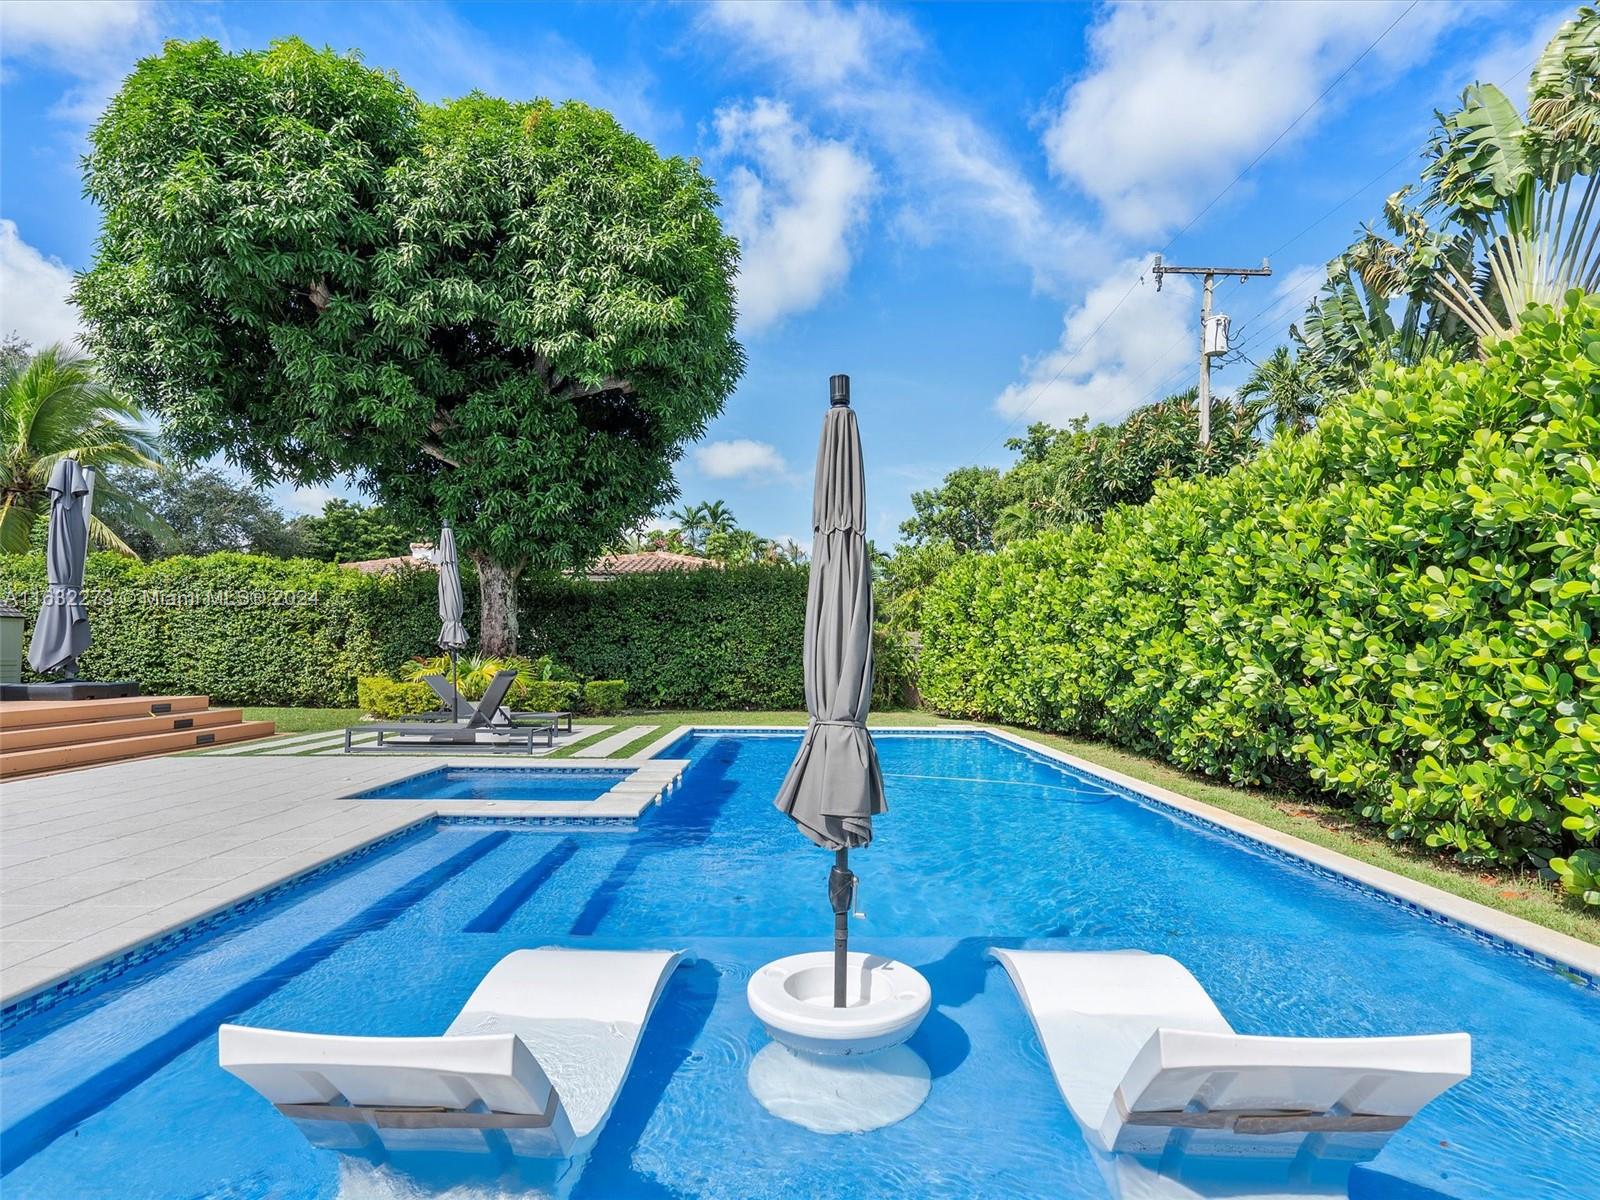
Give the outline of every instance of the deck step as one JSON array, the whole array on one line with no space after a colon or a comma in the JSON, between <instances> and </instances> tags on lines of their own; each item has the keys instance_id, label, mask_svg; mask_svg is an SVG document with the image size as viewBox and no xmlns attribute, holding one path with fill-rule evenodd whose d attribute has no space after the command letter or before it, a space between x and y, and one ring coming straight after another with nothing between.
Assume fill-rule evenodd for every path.
<instances>
[{"instance_id":1,"label":"deck step","mask_svg":"<svg viewBox=\"0 0 1600 1200\"><path fill-rule=\"evenodd\" d=\"M276 731L272 721L240 721L236 723L128 737L81 741L72 744L0 753L0 780L46 771L61 770L250 739L269 737Z\"/></svg>"},{"instance_id":2,"label":"deck step","mask_svg":"<svg viewBox=\"0 0 1600 1200\"><path fill-rule=\"evenodd\" d=\"M29 750L89 743L240 723L243 710L236 708L214 708L210 709L186 709L160 716L148 716L0 730L0 754Z\"/></svg>"},{"instance_id":3,"label":"deck step","mask_svg":"<svg viewBox=\"0 0 1600 1200\"><path fill-rule=\"evenodd\" d=\"M158 695L99 700L57 701L7 701L0 704L0 730L9 731L53 725L74 725L95 721L155 716L203 710L209 708L209 697L202 695Z\"/></svg>"}]
</instances>

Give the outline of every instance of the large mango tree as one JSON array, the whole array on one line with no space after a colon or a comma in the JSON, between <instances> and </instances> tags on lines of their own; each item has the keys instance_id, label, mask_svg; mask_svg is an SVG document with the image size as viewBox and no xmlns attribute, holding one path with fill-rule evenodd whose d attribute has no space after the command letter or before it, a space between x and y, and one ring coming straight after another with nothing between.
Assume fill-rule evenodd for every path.
<instances>
[{"instance_id":1,"label":"large mango tree","mask_svg":"<svg viewBox=\"0 0 1600 1200\"><path fill-rule=\"evenodd\" d=\"M223 454L260 482L317 483L347 473L411 528L451 520L481 579L480 648L491 655L517 650L516 583L527 568L577 566L674 497L673 462L719 411L743 368L733 332L737 245L721 231L713 187L692 161L661 156L605 113L576 102L508 101L476 94L437 106L424 104L394 76L293 39L260 52L226 53L213 42L175 43L137 66L92 132L84 180L105 218L94 262L75 290L97 363L118 394L161 419L173 450L191 459Z\"/></svg>"}]
</instances>

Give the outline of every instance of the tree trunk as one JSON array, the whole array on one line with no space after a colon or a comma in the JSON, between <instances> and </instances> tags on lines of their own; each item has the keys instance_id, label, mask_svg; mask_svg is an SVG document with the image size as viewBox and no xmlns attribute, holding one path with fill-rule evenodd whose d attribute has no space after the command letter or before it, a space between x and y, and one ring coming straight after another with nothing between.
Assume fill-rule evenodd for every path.
<instances>
[{"instance_id":1,"label":"tree trunk","mask_svg":"<svg viewBox=\"0 0 1600 1200\"><path fill-rule=\"evenodd\" d=\"M477 569L480 592L479 652L487 657L504 657L516 654L518 634L517 583L522 572L521 566L508 567L478 552L473 552L472 557Z\"/></svg>"}]
</instances>

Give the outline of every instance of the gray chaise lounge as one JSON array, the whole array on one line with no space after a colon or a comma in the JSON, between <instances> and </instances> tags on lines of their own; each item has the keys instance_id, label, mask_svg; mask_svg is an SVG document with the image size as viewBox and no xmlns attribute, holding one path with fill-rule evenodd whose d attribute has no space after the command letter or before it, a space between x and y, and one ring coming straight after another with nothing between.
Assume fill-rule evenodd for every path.
<instances>
[{"instance_id":1,"label":"gray chaise lounge","mask_svg":"<svg viewBox=\"0 0 1600 1200\"><path fill-rule=\"evenodd\" d=\"M437 711L419 715L414 719L428 721L447 721L460 719L458 714L471 712L474 707L471 701L461 695L448 678L438 674L431 674L421 677L440 699L442 707ZM490 722L491 727L517 726L550 724L559 731L564 720L564 731L571 734L573 713L566 710L547 712L511 710L501 706L492 715Z\"/></svg>"},{"instance_id":2,"label":"gray chaise lounge","mask_svg":"<svg viewBox=\"0 0 1600 1200\"><path fill-rule=\"evenodd\" d=\"M497 673L465 721L436 720L433 714L405 721L347 727L345 731L345 753L401 752L441 747L456 753L531 753L540 734L544 735L547 746L554 746L555 721L539 725L512 725L497 722L494 718L501 712L504 699L517 677L517 671L505 670ZM376 732L376 742L357 746L352 743L356 732ZM495 734L501 741L478 743L478 735L485 732ZM392 737L408 739L400 742L387 741Z\"/></svg>"}]
</instances>

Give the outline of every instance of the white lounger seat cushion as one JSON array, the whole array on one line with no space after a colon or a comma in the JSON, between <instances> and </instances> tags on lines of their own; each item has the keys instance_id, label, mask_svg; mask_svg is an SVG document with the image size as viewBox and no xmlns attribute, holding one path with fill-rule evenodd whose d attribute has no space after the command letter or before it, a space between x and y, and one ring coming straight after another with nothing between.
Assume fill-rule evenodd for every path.
<instances>
[{"instance_id":1,"label":"white lounger seat cushion","mask_svg":"<svg viewBox=\"0 0 1600 1200\"><path fill-rule=\"evenodd\" d=\"M338 1149L367 1149L375 1136L389 1150L428 1148L489 1149L501 1143L522 1156L578 1157L590 1148L614 1105L633 1060L645 1024L671 972L682 959L679 952L576 950L547 947L508 954L485 977L442 1037L352 1037L309 1034L225 1025L219 1030L219 1064L255 1088L320 1145Z\"/></svg>"},{"instance_id":2,"label":"white lounger seat cushion","mask_svg":"<svg viewBox=\"0 0 1600 1200\"><path fill-rule=\"evenodd\" d=\"M1370 1038L1255 1037L1236 1034L1195 978L1177 960L1140 951L1050 952L995 950L1030 1014L1063 1097L1091 1143L1102 1150L1143 1155L1182 1154L1261 1158L1292 1157L1304 1153L1354 1162L1374 1157L1392 1132L1439 1094L1470 1074L1470 1038L1465 1034Z\"/></svg>"}]
</instances>

